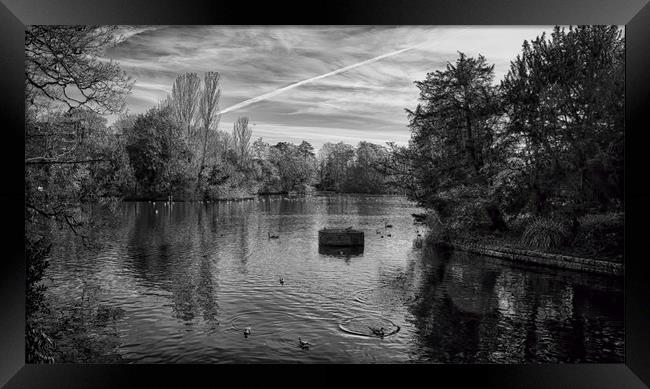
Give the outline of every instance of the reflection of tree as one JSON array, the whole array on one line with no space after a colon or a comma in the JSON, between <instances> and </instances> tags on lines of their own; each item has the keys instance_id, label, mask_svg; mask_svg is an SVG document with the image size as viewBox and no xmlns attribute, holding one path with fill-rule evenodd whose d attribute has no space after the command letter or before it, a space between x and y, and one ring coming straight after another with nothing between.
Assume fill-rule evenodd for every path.
<instances>
[{"instance_id":1,"label":"reflection of tree","mask_svg":"<svg viewBox=\"0 0 650 389\"><path fill-rule=\"evenodd\" d=\"M144 204L134 223L127 248L127 256L131 261L135 276L146 282L146 289L157 288L171 293L172 307L175 316L183 321L190 322L194 320L199 311L203 311L203 316L206 321L216 320L217 307L214 296L214 283L210 263L210 257L212 253L214 237L206 226L205 209L189 205L175 205L173 222L167 223L163 213L171 211L166 208L156 214L153 208Z\"/></svg>"},{"instance_id":2,"label":"reflection of tree","mask_svg":"<svg viewBox=\"0 0 650 389\"><path fill-rule=\"evenodd\" d=\"M251 253L250 251L248 235L248 223L242 221L238 223L239 230L236 236L239 253L238 253L240 260L240 272L243 274L247 274L247 269L248 259Z\"/></svg>"},{"instance_id":3,"label":"reflection of tree","mask_svg":"<svg viewBox=\"0 0 650 389\"><path fill-rule=\"evenodd\" d=\"M419 282L419 298L408 307L415 318L417 352L426 358L437 361L450 362L530 362L544 360L543 355L561 355L571 360L571 343L566 332L559 331L556 324L566 322L568 313L573 312L573 308L565 306L572 301L568 291L555 293L562 288L540 275L497 265L462 253L435 252L425 246L422 252L421 262L433 264Z\"/></svg>"},{"instance_id":4,"label":"reflection of tree","mask_svg":"<svg viewBox=\"0 0 650 389\"><path fill-rule=\"evenodd\" d=\"M198 284L196 289L197 297L197 301L203 312L204 321L212 322L216 320L218 305L215 295L215 288L214 284L215 280L212 274L210 259L213 250L210 244L215 238L214 234L209 233L205 226L208 220L204 220L203 212L202 208L198 218L198 238L200 241L199 271Z\"/></svg>"}]
</instances>

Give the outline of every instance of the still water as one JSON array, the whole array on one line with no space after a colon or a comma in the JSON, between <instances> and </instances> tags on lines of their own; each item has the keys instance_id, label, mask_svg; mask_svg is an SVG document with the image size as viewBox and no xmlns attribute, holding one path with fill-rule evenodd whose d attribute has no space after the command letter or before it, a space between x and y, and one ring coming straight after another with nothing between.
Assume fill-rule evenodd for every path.
<instances>
[{"instance_id":1,"label":"still water","mask_svg":"<svg viewBox=\"0 0 650 389\"><path fill-rule=\"evenodd\" d=\"M102 353L118 356L113 361L132 363L312 362L317 363L419 362L462 363L623 362L623 281L604 276L521 265L462 252L444 253L414 244L418 230L425 231L414 223L411 214L424 211L400 196L329 195L287 199L278 196L240 202L199 203L124 203L111 216L94 215L107 221L93 231L91 239L98 247L89 248L62 234L52 252L46 278L54 321L70 312L91 312L94 316L84 322L84 341L104 345ZM318 229L353 226L365 231L364 251L318 251ZM63 329L55 336L76 347L85 347L78 332ZM77 359L82 362L105 361L102 355ZM299 348L298 337L312 344L308 349ZM384 327L383 339L370 329ZM245 338L243 331L249 326L252 334ZM269 233L280 237L269 239Z\"/></svg>"}]
</instances>

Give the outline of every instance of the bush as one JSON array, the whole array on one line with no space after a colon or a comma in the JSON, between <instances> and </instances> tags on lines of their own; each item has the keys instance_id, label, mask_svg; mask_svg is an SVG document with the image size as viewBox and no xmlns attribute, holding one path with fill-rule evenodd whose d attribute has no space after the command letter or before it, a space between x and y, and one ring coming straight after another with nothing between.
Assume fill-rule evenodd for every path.
<instances>
[{"instance_id":1,"label":"bush","mask_svg":"<svg viewBox=\"0 0 650 389\"><path fill-rule=\"evenodd\" d=\"M587 248L595 254L610 256L619 256L623 254L624 244L624 213L608 213L606 214L595 214L587 215L579 219L580 225L575 241L576 246Z\"/></svg>"},{"instance_id":2,"label":"bush","mask_svg":"<svg viewBox=\"0 0 650 389\"><path fill-rule=\"evenodd\" d=\"M532 221L525 229L521 239L522 244L530 248L546 250L559 248L569 243L571 236L570 230L566 224L556 219L546 219L540 218Z\"/></svg>"}]
</instances>

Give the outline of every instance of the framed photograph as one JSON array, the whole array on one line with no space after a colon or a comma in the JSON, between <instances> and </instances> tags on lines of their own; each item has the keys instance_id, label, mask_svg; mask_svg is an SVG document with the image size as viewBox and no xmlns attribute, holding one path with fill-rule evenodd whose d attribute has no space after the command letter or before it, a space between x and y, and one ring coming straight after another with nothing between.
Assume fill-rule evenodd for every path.
<instances>
[{"instance_id":1,"label":"framed photograph","mask_svg":"<svg viewBox=\"0 0 650 389\"><path fill-rule=\"evenodd\" d=\"M364 386L369 380L396 385L422 379L454 382L454 386L640 388L650 385L650 273L643 253L650 188L644 179L650 79L650 6L643 0L620 4L600 0L587 6L579 2L365 2L282 3L33 1L2 0L2 103L5 126L5 247L0 382L10 388L196 385L201 379L218 386L240 383L339 383L338 370Z\"/></svg>"}]
</instances>

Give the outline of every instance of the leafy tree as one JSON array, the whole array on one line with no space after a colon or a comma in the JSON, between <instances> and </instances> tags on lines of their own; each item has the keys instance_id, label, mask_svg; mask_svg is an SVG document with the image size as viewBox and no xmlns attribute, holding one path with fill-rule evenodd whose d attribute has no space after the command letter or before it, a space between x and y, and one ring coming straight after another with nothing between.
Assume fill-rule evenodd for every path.
<instances>
[{"instance_id":1,"label":"leafy tree","mask_svg":"<svg viewBox=\"0 0 650 389\"><path fill-rule=\"evenodd\" d=\"M127 150L137 184L137 190L139 194L148 197L160 197L170 195L183 198L193 182L192 171L190 166L191 154L183 140L183 129L179 128L173 118L172 108L165 106L151 108L147 113L138 116L133 125L126 133L127 141Z\"/></svg>"},{"instance_id":2,"label":"leafy tree","mask_svg":"<svg viewBox=\"0 0 650 389\"><path fill-rule=\"evenodd\" d=\"M291 143L285 142L280 142L270 148L270 161L276 166L280 180L280 187L281 191L305 190L306 187L312 184L315 173L315 161L314 157L304 151L311 149L311 145L306 142L303 143L302 148Z\"/></svg>"},{"instance_id":3,"label":"leafy tree","mask_svg":"<svg viewBox=\"0 0 650 389\"><path fill-rule=\"evenodd\" d=\"M466 214L471 213L473 217L482 213L488 217L491 229L505 229L505 223L498 205L493 199L485 195L490 187L492 174L499 168L500 158L494 147L501 110L497 87L493 85L493 65L488 64L483 56L472 58L461 53L454 64L448 63L445 70L428 73L426 79L415 83L420 90L420 102L414 111L407 110L412 134L410 145L413 157L412 170L418 182L418 190L411 195L425 205L434 208L442 218L470 219ZM472 204L469 209L462 204Z\"/></svg>"},{"instance_id":4,"label":"leafy tree","mask_svg":"<svg viewBox=\"0 0 650 389\"><path fill-rule=\"evenodd\" d=\"M253 158L257 160L263 160L268 158L270 145L264 141L261 137L254 141L251 147L251 153Z\"/></svg>"},{"instance_id":5,"label":"leafy tree","mask_svg":"<svg viewBox=\"0 0 650 389\"><path fill-rule=\"evenodd\" d=\"M322 189L340 191L344 189L345 182L348 180L348 170L354 166L354 157L355 153L354 146L340 142L335 144L329 143L324 144L319 153L320 179L320 185Z\"/></svg>"},{"instance_id":6,"label":"leafy tree","mask_svg":"<svg viewBox=\"0 0 650 389\"><path fill-rule=\"evenodd\" d=\"M220 75L216 72L206 72L204 78L204 85L199 103L199 112L202 124L203 135L201 157L197 181L197 191L201 186L201 179L206 163L206 157L210 148L211 148L213 158L216 158L215 152L216 148L214 143L216 140L216 136L220 119L219 108L219 102L221 94L220 81Z\"/></svg>"},{"instance_id":7,"label":"leafy tree","mask_svg":"<svg viewBox=\"0 0 650 389\"><path fill-rule=\"evenodd\" d=\"M567 28L556 27L549 38L544 34L531 42L524 42L522 52L513 62L502 84L504 98L507 104L509 117L508 133L520 143L516 155L523 165L522 179L518 182L522 190L532 194L526 206L536 214L545 214L563 210L576 216L596 204L601 210L621 206L622 199L624 112L624 37L617 26L579 26Z\"/></svg>"}]
</instances>

